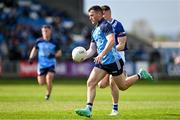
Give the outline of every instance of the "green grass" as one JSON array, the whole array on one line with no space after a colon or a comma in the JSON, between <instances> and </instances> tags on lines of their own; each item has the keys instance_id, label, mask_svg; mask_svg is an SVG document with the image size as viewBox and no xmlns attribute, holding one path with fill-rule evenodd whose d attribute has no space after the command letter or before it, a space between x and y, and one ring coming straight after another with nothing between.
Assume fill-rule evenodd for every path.
<instances>
[{"instance_id":1,"label":"green grass","mask_svg":"<svg viewBox=\"0 0 180 120\"><path fill-rule=\"evenodd\" d=\"M92 118L86 118L78 116L74 113L74 109L84 107L86 102L86 82L84 78L83 80L77 79L71 79L73 80L63 79L64 80L59 79L54 81L54 86L51 97L49 101L44 101L45 86L38 86L36 79L24 79L16 80L4 79L0 81L0 119L13 119L11 120L20 119L24 120L27 119L31 119L46 120L44 119L52 120L88 120L90 119L95 120L116 120L135 119L139 119L168 120L180 120L180 81L162 81L154 83L144 82L139 82L126 91L120 93L120 98L119 107L120 115L114 117L108 116L111 110L111 100L110 91L109 87L105 89L101 89L97 88L97 93L96 98L94 103L93 114Z\"/></svg>"}]
</instances>

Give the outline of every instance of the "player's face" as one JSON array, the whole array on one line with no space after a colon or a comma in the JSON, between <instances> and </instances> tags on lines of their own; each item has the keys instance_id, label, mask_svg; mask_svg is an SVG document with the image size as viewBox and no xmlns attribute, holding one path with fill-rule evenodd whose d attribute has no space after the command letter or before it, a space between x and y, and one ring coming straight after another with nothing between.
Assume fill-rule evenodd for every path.
<instances>
[{"instance_id":1,"label":"player's face","mask_svg":"<svg viewBox=\"0 0 180 120\"><path fill-rule=\"evenodd\" d=\"M50 37L52 32L51 29L47 28L43 28L41 30L42 32L42 36L46 38L49 38Z\"/></svg>"},{"instance_id":2,"label":"player's face","mask_svg":"<svg viewBox=\"0 0 180 120\"><path fill-rule=\"evenodd\" d=\"M98 22L101 18L102 16L100 12L97 12L93 10L89 11L89 18L92 24L94 24L98 23Z\"/></svg>"},{"instance_id":3,"label":"player's face","mask_svg":"<svg viewBox=\"0 0 180 120\"><path fill-rule=\"evenodd\" d=\"M108 10L103 10L103 18L107 20L111 19L111 12Z\"/></svg>"}]
</instances>

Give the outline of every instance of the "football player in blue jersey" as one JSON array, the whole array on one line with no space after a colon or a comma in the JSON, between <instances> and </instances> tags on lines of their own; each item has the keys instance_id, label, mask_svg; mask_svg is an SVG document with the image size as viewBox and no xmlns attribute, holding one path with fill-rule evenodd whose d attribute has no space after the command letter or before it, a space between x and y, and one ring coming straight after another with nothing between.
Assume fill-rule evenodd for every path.
<instances>
[{"instance_id":1,"label":"football player in blue jersey","mask_svg":"<svg viewBox=\"0 0 180 120\"><path fill-rule=\"evenodd\" d=\"M91 72L87 82L87 103L85 108L77 109L75 111L78 115L87 117L91 117L92 115L92 110L93 104L96 94L96 87L99 81L103 79L106 75L106 74L110 74L110 79L112 79L120 90L126 90L138 80L141 79L145 79L152 80L152 76L144 70L142 70L137 74L133 76L127 78L130 78L128 79L127 80L123 73L123 61L120 55L117 51L114 38L115 38L113 29L111 24L103 18L103 11L100 6L94 5L96 6L93 6L88 10L89 18L92 24L96 25L95 26L94 30L92 32L92 41L91 41L89 49L87 51L87 55L85 59L84 60L89 58L93 56L97 51L98 54L94 60L95 64L94 67Z\"/></svg>"},{"instance_id":2,"label":"football player in blue jersey","mask_svg":"<svg viewBox=\"0 0 180 120\"><path fill-rule=\"evenodd\" d=\"M61 57L62 53L60 49L59 44L58 45L57 41L53 40L51 36L52 34L52 26L48 25L43 25L41 29L42 35L42 37L37 39L37 40L34 46L31 51L29 58L29 63L32 64L33 60L36 55L38 55L38 61L37 74L38 74L37 78L39 85L42 85L47 84L47 91L45 96L45 100L48 100L51 94L52 88L52 82L54 78L55 73L56 59L57 58Z\"/></svg>"},{"instance_id":3,"label":"football player in blue jersey","mask_svg":"<svg viewBox=\"0 0 180 120\"><path fill-rule=\"evenodd\" d=\"M103 6L101 6L101 7L103 11L103 15L104 19L106 19L112 26L114 30L115 36L115 41L116 47L118 51L119 55L120 54L123 61L125 64L125 50L127 50L127 38L126 33L121 23L118 21L112 18L111 14L111 10L109 6L105 5ZM98 84L99 87L101 88L105 88L109 85L110 85L112 97L113 104L112 107L112 111L110 115L118 115L118 106L119 92L118 88L115 83L115 82L110 79L109 78L110 75L108 73Z\"/></svg>"}]
</instances>

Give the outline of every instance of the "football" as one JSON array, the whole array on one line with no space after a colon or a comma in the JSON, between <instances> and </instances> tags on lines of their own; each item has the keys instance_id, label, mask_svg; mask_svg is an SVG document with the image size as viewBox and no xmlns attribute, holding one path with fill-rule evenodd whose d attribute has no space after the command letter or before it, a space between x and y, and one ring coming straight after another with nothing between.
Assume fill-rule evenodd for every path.
<instances>
[{"instance_id":1,"label":"football","mask_svg":"<svg viewBox=\"0 0 180 120\"><path fill-rule=\"evenodd\" d=\"M84 59L87 54L86 49L83 47L79 46L79 47L74 48L72 52L72 59L76 62L80 62Z\"/></svg>"}]
</instances>

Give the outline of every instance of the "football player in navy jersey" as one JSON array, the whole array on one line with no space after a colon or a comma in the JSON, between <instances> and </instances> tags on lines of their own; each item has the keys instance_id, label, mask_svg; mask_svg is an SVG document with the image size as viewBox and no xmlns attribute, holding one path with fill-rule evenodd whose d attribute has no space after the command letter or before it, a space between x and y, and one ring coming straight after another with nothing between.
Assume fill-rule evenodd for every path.
<instances>
[{"instance_id":1,"label":"football player in navy jersey","mask_svg":"<svg viewBox=\"0 0 180 120\"><path fill-rule=\"evenodd\" d=\"M37 71L38 75L37 78L39 85L43 85L46 84L47 86L47 91L45 96L45 100L48 100L51 94L52 88L52 82L54 78L55 73L56 59L57 58L61 57L62 53L60 49L59 44L58 45L57 41L53 40L51 36L52 34L52 27L49 25L43 25L41 29L42 35L42 37L37 39L35 44L31 51L29 58L29 63L32 64L33 60L36 55L38 55L38 64Z\"/></svg>"},{"instance_id":2,"label":"football player in navy jersey","mask_svg":"<svg viewBox=\"0 0 180 120\"><path fill-rule=\"evenodd\" d=\"M121 23L122 22L117 21L117 20L112 18L111 14L111 10L109 6L105 5L103 6L101 6L101 7L103 11L103 18L107 20L112 26L114 30L115 35L115 39L116 49L117 49L119 54L120 54L122 59L125 65L125 50L127 50L127 38L126 33ZM119 90L115 83L115 82L110 79L109 78L109 74L107 74L98 84L98 85L100 88L104 88L108 86L109 85L110 85L112 97L113 104L112 107L112 111L110 115L118 115L118 104L119 94Z\"/></svg>"},{"instance_id":3,"label":"football player in navy jersey","mask_svg":"<svg viewBox=\"0 0 180 120\"><path fill-rule=\"evenodd\" d=\"M94 29L92 32L92 38L89 49L87 51L87 55L84 60L89 58L93 56L97 51L98 54L94 60L95 64L94 67L91 72L87 81L87 101L86 106L85 108L77 109L75 111L78 115L87 117L91 117L92 115L92 110L93 104L96 94L96 87L99 81L103 79L106 75L106 74L110 74L110 79L112 79L120 90L126 90L138 80L141 79L145 79L152 80L152 76L147 72L145 70L141 70L138 74L132 76L127 79L126 78L123 73L123 63L124 65L122 58L118 52L115 43L115 39L113 28L111 24L103 18L103 11L101 7L96 5L94 6L93 6L88 10L89 18L92 24L95 25Z\"/></svg>"}]
</instances>

